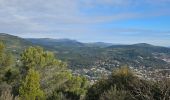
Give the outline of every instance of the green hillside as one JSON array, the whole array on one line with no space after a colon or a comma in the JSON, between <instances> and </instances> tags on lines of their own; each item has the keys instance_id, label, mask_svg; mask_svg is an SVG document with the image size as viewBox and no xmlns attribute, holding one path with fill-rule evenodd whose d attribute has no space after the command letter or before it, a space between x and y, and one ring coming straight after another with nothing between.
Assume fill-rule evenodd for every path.
<instances>
[{"instance_id":1,"label":"green hillside","mask_svg":"<svg viewBox=\"0 0 170 100\"><path fill-rule=\"evenodd\" d=\"M110 70L111 69L125 64L130 66L137 67L142 67L140 66L155 68L163 68L170 67L170 64L164 60L168 60L170 56L170 48L155 46L149 44L143 43L136 44L132 45L115 45L109 46L112 44L102 43L103 42L94 43L89 45L89 43L82 43L74 40L64 39L49 39L45 38L39 39L24 39L19 37L1 33L0 36L0 40L4 42L8 50L12 50L13 53L19 54L20 51L30 46L33 46L38 45L42 47L55 53L58 58L68 63L68 64L71 69L84 68L91 68L92 66L99 67L103 67Z\"/></svg>"},{"instance_id":2,"label":"green hillside","mask_svg":"<svg viewBox=\"0 0 170 100\"><path fill-rule=\"evenodd\" d=\"M89 68L93 66L100 67L104 67L108 69L111 69L117 66L120 66L125 64L131 66L135 67L139 67L144 66L144 67L161 68L170 67L170 64L161 59L165 59L170 56L170 49L165 47L155 46L149 44L143 43L136 44L132 45L115 45L109 46L112 44L110 44L99 42L91 44L89 43L81 43L77 41L73 40L65 39L66 40L48 39L27 39L31 42L36 43L55 52L58 57L64 61L68 62L69 65L71 69L78 68ZM165 55L167 56L165 58L164 54ZM156 56L160 55L159 56L159 57Z\"/></svg>"},{"instance_id":3,"label":"green hillside","mask_svg":"<svg viewBox=\"0 0 170 100\"><path fill-rule=\"evenodd\" d=\"M0 33L0 41L2 41L5 45L7 50L9 50L15 52L19 52L30 46L32 46L34 45L30 42L22 38L15 36L3 33Z\"/></svg>"}]
</instances>

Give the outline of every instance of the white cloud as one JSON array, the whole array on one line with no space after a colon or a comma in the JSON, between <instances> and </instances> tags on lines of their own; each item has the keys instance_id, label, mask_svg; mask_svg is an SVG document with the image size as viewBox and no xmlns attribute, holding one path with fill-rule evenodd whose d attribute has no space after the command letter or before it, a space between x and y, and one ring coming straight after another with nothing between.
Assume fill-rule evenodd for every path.
<instances>
[{"instance_id":1,"label":"white cloud","mask_svg":"<svg viewBox=\"0 0 170 100\"><path fill-rule=\"evenodd\" d=\"M110 6L121 7L119 8L126 6L136 5L140 4L139 0L50 0L46 1L42 0L29 0L31 1L25 0L0 0L0 30L3 32L14 32L18 33L27 32L48 32L56 30L60 30L60 29L64 31L63 29L68 30L70 30L70 28L74 28L74 32L79 31L81 32L79 28L79 25L86 27L89 25L94 24L98 24L105 23L113 21L117 21L131 19L147 17L151 17L164 15L169 14L169 9L165 10L153 11L153 10L146 12L134 12L130 11L122 12L120 11L117 13L107 15L106 16L104 12L97 11L101 13L100 16L98 15L89 16L82 11L81 9L85 9L89 7L90 6ZM170 0L144 0L143 2L150 4L166 3L170 1ZM66 26L70 24L74 26L68 27ZM84 28L84 30L82 29L83 32L87 28ZM89 8L92 9L94 8Z\"/></svg>"}]
</instances>

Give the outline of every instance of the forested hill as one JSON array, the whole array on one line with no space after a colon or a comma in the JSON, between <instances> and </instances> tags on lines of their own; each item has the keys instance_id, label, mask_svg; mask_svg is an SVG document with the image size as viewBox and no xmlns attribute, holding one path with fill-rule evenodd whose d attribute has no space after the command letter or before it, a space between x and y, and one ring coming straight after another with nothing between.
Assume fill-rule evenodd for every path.
<instances>
[{"instance_id":1,"label":"forested hill","mask_svg":"<svg viewBox=\"0 0 170 100\"><path fill-rule=\"evenodd\" d=\"M166 47L156 46L150 44L144 43L137 43L139 44L127 45L114 45L107 48L113 49L117 48L128 49L136 49L143 50L140 52L145 51L146 53L146 51L151 53L155 52L160 53L170 53L170 49Z\"/></svg>"},{"instance_id":2,"label":"forested hill","mask_svg":"<svg viewBox=\"0 0 170 100\"><path fill-rule=\"evenodd\" d=\"M137 67L143 66L147 67L160 68L170 67L170 64L168 63L170 56L170 48L163 47L151 45L150 44L142 43L131 45L113 45L109 43L98 42L96 43L82 43L75 40L63 39L51 39L47 38L35 39L37 38L31 39L24 39L19 37L6 34L0 34L0 40L4 42L7 48L14 51L16 50L16 52L22 50L27 47L32 46L38 45L42 47L55 53L59 59L60 59L68 63L69 67L73 69L76 68L91 68L92 66L99 67L103 67L107 69L111 69L117 66L120 66L125 64L130 66Z\"/></svg>"},{"instance_id":3,"label":"forested hill","mask_svg":"<svg viewBox=\"0 0 170 100\"><path fill-rule=\"evenodd\" d=\"M70 68L91 68L91 66L100 67L104 67L107 69L111 69L117 66L120 66L126 64L134 67L138 67L142 66L146 67L161 68L170 67L170 64L167 62L169 58L170 54L170 49L166 47L164 47L156 46L144 43L140 43L131 45L119 45L108 43L99 42L95 43L82 43L74 40L64 39L37 39L26 39L31 42L36 43L55 52L59 58L69 63Z\"/></svg>"},{"instance_id":4,"label":"forested hill","mask_svg":"<svg viewBox=\"0 0 170 100\"><path fill-rule=\"evenodd\" d=\"M3 42L8 50L19 51L23 50L28 47L30 46L34 46L34 44L33 43L26 40L17 36L15 36L3 33L0 33L0 41Z\"/></svg>"},{"instance_id":5,"label":"forested hill","mask_svg":"<svg viewBox=\"0 0 170 100\"><path fill-rule=\"evenodd\" d=\"M170 94L170 80L165 77L160 79L158 78L151 80L148 76L148 79L140 77L135 71L128 68L130 67L125 66L113 71L110 75L106 76L101 79L97 79L94 83L94 76L91 77L91 80L89 77L85 77L81 75L76 75L71 71L67 69L67 64L60 60L56 59L53 53L48 51L44 51L42 47L30 47L21 52L20 56L17 62L14 62L13 55L6 51L5 46L1 41L0 46L0 100L169 100ZM162 75L160 73L156 75Z\"/></svg>"},{"instance_id":6,"label":"forested hill","mask_svg":"<svg viewBox=\"0 0 170 100\"><path fill-rule=\"evenodd\" d=\"M33 43L38 44L44 46L49 46L54 47L58 46L69 47L79 47L84 46L84 44L75 40L65 39L57 39L43 38L28 38L27 40Z\"/></svg>"}]
</instances>

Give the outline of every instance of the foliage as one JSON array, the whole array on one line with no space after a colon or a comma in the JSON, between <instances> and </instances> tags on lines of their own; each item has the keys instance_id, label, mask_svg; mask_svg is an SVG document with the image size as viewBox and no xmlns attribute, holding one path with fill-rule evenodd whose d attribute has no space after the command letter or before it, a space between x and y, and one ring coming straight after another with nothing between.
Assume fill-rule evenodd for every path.
<instances>
[{"instance_id":1,"label":"foliage","mask_svg":"<svg viewBox=\"0 0 170 100\"><path fill-rule=\"evenodd\" d=\"M96 100L100 99L112 100L150 100L169 100L170 94L170 89L169 82L168 80L164 81L157 81L159 82L144 80L145 79L140 79L133 74L127 67L123 67L123 68L117 70L113 72L111 76L105 79L101 80L95 84L91 87L88 89L86 100ZM116 89L115 87L116 85Z\"/></svg>"},{"instance_id":2,"label":"foliage","mask_svg":"<svg viewBox=\"0 0 170 100\"><path fill-rule=\"evenodd\" d=\"M39 84L40 80L39 73L36 71L32 69L29 69L28 73L26 77L22 82L22 84L19 90L20 98L24 100L35 100L39 99L37 100L42 100L44 98L44 94L42 90L40 88L40 82Z\"/></svg>"},{"instance_id":3,"label":"foliage","mask_svg":"<svg viewBox=\"0 0 170 100\"><path fill-rule=\"evenodd\" d=\"M55 89L51 95L49 96L48 100L60 100L60 99L57 98L64 98L62 99L61 100L65 99L64 100L66 99L71 100L79 100L85 97L85 95L87 91L88 86L88 82L86 78L77 76L72 76L72 74L68 80L67 80L62 84L60 84L60 86L56 88ZM58 82L60 82L59 80Z\"/></svg>"},{"instance_id":4,"label":"foliage","mask_svg":"<svg viewBox=\"0 0 170 100\"><path fill-rule=\"evenodd\" d=\"M63 85L61 89L63 89L61 91L65 94L67 98L71 98L73 100L78 100L83 97L84 97L87 91L88 83L87 79L83 77L76 76L72 76L70 80L69 80Z\"/></svg>"},{"instance_id":5,"label":"foliage","mask_svg":"<svg viewBox=\"0 0 170 100\"><path fill-rule=\"evenodd\" d=\"M7 70L3 78L3 81L5 81L9 84L17 83L19 80L19 78L20 74L18 69L11 68Z\"/></svg>"},{"instance_id":6,"label":"foliage","mask_svg":"<svg viewBox=\"0 0 170 100\"><path fill-rule=\"evenodd\" d=\"M163 79L155 83L153 87L155 88L150 92L154 92L156 93L152 96L157 100L169 100L170 98L170 80L168 79Z\"/></svg>"},{"instance_id":7,"label":"foliage","mask_svg":"<svg viewBox=\"0 0 170 100\"><path fill-rule=\"evenodd\" d=\"M5 48L4 44L1 42L0 43L0 80L1 82L5 80L4 79L5 76L8 72L14 65L14 61L13 57L11 53L6 51Z\"/></svg>"},{"instance_id":8,"label":"foliage","mask_svg":"<svg viewBox=\"0 0 170 100\"><path fill-rule=\"evenodd\" d=\"M48 100L67 100L67 99L62 92L60 92L54 91L52 95L51 96L46 99Z\"/></svg>"},{"instance_id":9,"label":"foliage","mask_svg":"<svg viewBox=\"0 0 170 100\"><path fill-rule=\"evenodd\" d=\"M54 96L52 95L56 95L55 91L56 92L57 90L57 94L58 93L57 89L58 91L62 86L63 85L64 85L66 81L68 81L71 77L71 73L69 72L63 71L65 72L60 72L53 74L54 73L50 73L47 72L48 75L41 79L41 85L48 99L49 98ZM50 74L52 75L50 76L49 74Z\"/></svg>"},{"instance_id":10,"label":"foliage","mask_svg":"<svg viewBox=\"0 0 170 100\"><path fill-rule=\"evenodd\" d=\"M138 78L128 67L123 67L119 69L113 71L111 75L102 79L98 81L93 85L89 86L88 80L81 76L74 76L68 68L67 70L67 64L57 59L54 53L47 51L40 47L30 47L24 50L20 57L15 55L16 45L23 49L27 46L27 42L23 43L25 46L18 43L25 40L20 40L16 37L10 37L18 42L13 46L9 46L10 40L6 41L7 46L0 42L0 99L12 100L19 95L21 100L45 100L43 99L52 100L111 100L170 100L170 81L167 79L163 79L158 81L154 81L142 79ZM106 65L101 65L101 63L110 63L116 65L114 61L120 62L120 66L122 64L132 65L136 67L140 66L153 67L157 66L161 67L165 66L170 67L167 63L161 60L154 57L153 53L157 52L158 53L170 54L170 50L166 48L143 44L123 46L119 45L118 46L104 47L102 48L98 47L88 46L74 41L73 45L69 46L64 44L60 45L51 44L51 46L45 45L47 46L41 45L47 48L46 49L54 51L60 59L68 62L70 68L74 69L75 68L88 67L94 65L106 68L109 70L113 69ZM0 37L1 40L5 41L6 35ZM18 54L22 52L17 50ZM95 63L99 61L103 61L100 63ZM75 42L76 46L73 46Z\"/></svg>"},{"instance_id":11,"label":"foliage","mask_svg":"<svg viewBox=\"0 0 170 100\"><path fill-rule=\"evenodd\" d=\"M13 63L14 65L14 60L12 54L11 53L6 51L5 48L4 44L1 42L0 43L0 65L1 69L3 66L4 68L7 67L11 67L12 65Z\"/></svg>"},{"instance_id":12,"label":"foliage","mask_svg":"<svg viewBox=\"0 0 170 100\"><path fill-rule=\"evenodd\" d=\"M54 98L59 98L61 95L63 99L64 95L65 96L68 98L80 98L81 96L85 96L86 91L87 87L87 81L85 78L76 76L72 76L72 74L66 68L66 64L62 62L59 60L55 59L53 53L49 52L45 52L42 48L38 47L31 47L27 49L21 54L21 59L22 65L21 69L24 69L23 73L27 73L28 70L33 68L40 72L40 85L42 86L42 90L43 88L45 94L49 99L53 97Z\"/></svg>"},{"instance_id":13,"label":"foliage","mask_svg":"<svg viewBox=\"0 0 170 100\"><path fill-rule=\"evenodd\" d=\"M128 85L130 81L134 79L134 77L132 73L128 68L129 67L121 67L123 68L113 71L113 72L108 79L106 78L107 79L102 79L100 80L90 88L89 89L87 93L87 100L95 100L99 99L100 95L102 95L102 94L110 89L111 89L111 87L117 86L117 89L124 89L125 85Z\"/></svg>"},{"instance_id":14,"label":"foliage","mask_svg":"<svg viewBox=\"0 0 170 100\"><path fill-rule=\"evenodd\" d=\"M29 69L33 68L40 72L40 83L42 87L43 91L44 89L45 94L47 97L51 95L56 88L57 88L66 81L70 78L70 74L66 68L66 64L62 62L61 61L56 59L53 53L44 51L41 47L30 47L24 51L21 55L21 60L23 68L22 66L21 68L23 75L26 74Z\"/></svg>"},{"instance_id":15,"label":"foliage","mask_svg":"<svg viewBox=\"0 0 170 100\"><path fill-rule=\"evenodd\" d=\"M25 69L28 70L31 68L34 68L39 69L45 67L43 66L47 66L47 65L52 63L54 59L54 57L52 53L48 52L44 52L42 48L40 47L30 47L24 51L21 55L21 60Z\"/></svg>"},{"instance_id":16,"label":"foliage","mask_svg":"<svg viewBox=\"0 0 170 100\"><path fill-rule=\"evenodd\" d=\"M127 91L123 90L118 90L115 85L114 87L110 87L112 88L106 92L105 92L101 95L99 100L132 100L131 96L129 95Z\"/></svg>"}]
</instances>

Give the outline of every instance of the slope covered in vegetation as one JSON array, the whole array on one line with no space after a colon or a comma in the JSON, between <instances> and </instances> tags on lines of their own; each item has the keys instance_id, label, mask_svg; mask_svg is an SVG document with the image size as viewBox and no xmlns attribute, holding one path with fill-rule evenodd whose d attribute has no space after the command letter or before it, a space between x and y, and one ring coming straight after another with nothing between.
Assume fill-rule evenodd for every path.
<instances>
[{"instance_id":1,"label":"slope covered in vegetation","mask_svg":"<svg viewBox=\"0 0 170 100\"><path fill-rule=\"evenodd\" d=\"M67 64L60 60L56 59L53 53L48 51L44 51L41 47L30 47L24 50L21 54L19 62L13 61L12 56L6 56L11 52L7 52L3 43L0 43L0 84L0 99L3 100L170 100L170 80L165 78L160 80L156 81L147 80L139 78L130 70L126 67L122 67L121 69L114 70L111 75L102 79L98 81L94 84L90 85L88 80L81 76L76 76L72 75L70 71L67 68Z\"/></svg>"},{"instance_id":2,"label":"slope covered in vegetation","mask_svg":"<svg viewBox=\"0 0 170 100\"><path fill-rule=\"evenodd\" d=\"M25 39L10 35L6 34L0 34L0 40L6 45L6 49L16 55L19 56L22 51L30 46L33 46L38 45L49 51L54 52L55 57L56 56L63 61L67 62L69 68L74 69L90 68L93 66L99 67L97 66L103 67L109 70L111 70L117 66L121 66L125 64L130 65L128 66L138 67L136 68L143 66L147 68L147 67L156 68L169 68L170 64L165 60L168 60L170 56L170 48L163 47L150 45L145 43L141 43L132 45L115 45L109 46L112 44L102 43L82 43L74 40L64 39L49 39L45 38L39 39Z\"/></svg>"}]
</instances>

